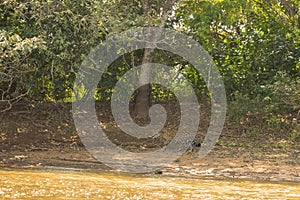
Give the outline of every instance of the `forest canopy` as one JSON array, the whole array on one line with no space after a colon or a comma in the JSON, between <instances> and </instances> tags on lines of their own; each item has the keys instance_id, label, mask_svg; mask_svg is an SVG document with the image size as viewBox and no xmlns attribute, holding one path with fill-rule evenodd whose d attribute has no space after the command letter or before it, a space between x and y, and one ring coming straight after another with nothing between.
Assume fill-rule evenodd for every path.
<instances>
[{"instance_id":1,"label":"forest canopy","mask_svg":"<svg viewBox=\"0 0 300 200\"><path fill-rule=\"evenodd\" d=\"M1 111L9 110L13 105L23 99L34 101L70 101L72 96L72 89L76 74L83 60L90 50L114 34L137 27L162 26L188 35L197 41L209 52L222 75L225 84L228 100L232 101L257 100L273 105L267 112L295 111L299 111L300 93L300 2L296 0L198 0L173 1L145 0L108 0L5 0L0 2L0 101ZM99 83L96 99L101 100L109 100L115 84L119 76L123 74L133 66L142 63L143 49L125 55L113 63L110 69L103 78L103 84ZM167 64L186 77L192 84L199 95L205 93L205 85L196 70L188 63L167 52L161 51L153 51L152 56L153 62L159 62ZM153 84L152 89L152 96L157 99L169 98L169 94L159 91Z\"/></svg>"}]
</instances>

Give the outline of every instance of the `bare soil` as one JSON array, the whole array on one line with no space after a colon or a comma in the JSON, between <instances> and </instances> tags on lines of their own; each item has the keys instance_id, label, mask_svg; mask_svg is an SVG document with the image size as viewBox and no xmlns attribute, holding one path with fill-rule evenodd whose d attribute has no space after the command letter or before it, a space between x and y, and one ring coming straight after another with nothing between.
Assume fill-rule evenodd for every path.
<instances>
[{"instance_id":1,"label":"bare soil","mask_svg":"<svg viewBox=\"0 0 300 200\"><path fill-rule=\"evenodd\" d=\"M22 102L11 110L0 115L0 168L36 168L59 169L70 169L114 171L92 157L85 148L76 132L75 126L72 117L72 105L68 103L42 103ZM300 143L299 138L290 141L285 135L273 133L254 135L246 135L239 127L232 125L227 121L221 136L214 149L205 158L199 158L197 154L209 123L209 110L207 109L202 115L198 134L192 147L182 156L165 168L153 173L171 176L198 177L226 177L242 179L249 179L291 181L300 181ZM158 137L149 139L138 139L124 133L116 126L109 109L109 104L105 102L98 102L96 107L100 125L106 132L109 139L119 146L129 151L137 152L150 151L160 148L171 140L176 133L180 117L178 108L174 102L165 105L166 109L170 115L165 126ZM201 110L206 110L204 105ZM146 122L136 121L141 124Z\"/></svg>"}]
</instances>

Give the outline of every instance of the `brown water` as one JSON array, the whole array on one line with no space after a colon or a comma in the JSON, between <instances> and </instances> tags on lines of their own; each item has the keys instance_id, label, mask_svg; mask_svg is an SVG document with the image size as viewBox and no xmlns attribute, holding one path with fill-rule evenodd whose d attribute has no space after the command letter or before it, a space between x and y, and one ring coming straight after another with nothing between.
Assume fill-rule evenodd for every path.
<instances>
[{"instance_id":1,"label":"brown water","mask_svg":"<svg viewBox=\"0 0 300 200\"><path fill-rule=\"evenodd\" d=\"M223 180L191 179L183 178L160 177L132 176L116 174L100 174L87 172L61 171L39 171L17 170L0 170L0 199L94 199L122 199L127 200L149 199L153 200L166 199L174 199L178 200L187 199L300 199L300 183L268 182L249 181Z\"/></svg>"}]
</instances>

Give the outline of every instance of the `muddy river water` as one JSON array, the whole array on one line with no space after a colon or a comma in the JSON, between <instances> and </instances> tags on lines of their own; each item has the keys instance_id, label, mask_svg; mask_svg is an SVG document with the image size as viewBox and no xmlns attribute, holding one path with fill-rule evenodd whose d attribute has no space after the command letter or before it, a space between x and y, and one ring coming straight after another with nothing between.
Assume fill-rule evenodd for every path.
<instances>
[{"instance_id":1,"label":"muddy river water","mask_svg":"<svg viewBox=\"0 0 300 200\"><path fill-rule=\"evenodd\" d=\"M284 182L248 181L244 180L222 179L202 179L180 178L168 177L157 175L154 176L117 174L110 174L91 172L69 171L51 171L47 170L43 171L31 170L16 170L0 169L0 199L122 199L127 200L149 199L153 200L166 199L182 200L183 199L300 199L300 183Z\"/></svg>"}]
</instances>

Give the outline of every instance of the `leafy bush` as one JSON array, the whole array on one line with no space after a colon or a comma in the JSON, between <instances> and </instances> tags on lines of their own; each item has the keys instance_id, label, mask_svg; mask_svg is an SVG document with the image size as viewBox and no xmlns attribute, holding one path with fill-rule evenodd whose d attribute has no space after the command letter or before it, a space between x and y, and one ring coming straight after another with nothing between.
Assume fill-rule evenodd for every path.
<instances>
[{"instance_id":1,"label":"leafy bush","mask_svg":"<svg viewBox=\"0 0 300 200\"><path fill-rule=\"evenodd\" d=\"M235 100L230 101L228 107L228 119L231 124L238 127L238 133L247 133L248 135L255 136L262 134L271 133L281 137L287 137L290 139L294 140L298 137L298 133L300 129L298 121L300 120L300 78L298 77L294 78L286 73L280 71L274 78L273 82L266 85L260 85L259 92L255 97L238 93L235 94Z\"/></svg>"},{"instance_id":2,"label":"leafy bush","mask_svg":"<svg viewBox=\"0 0 300 200\"><path fill-rule=\"evenodd\" d=\"M38 37L26 38L21 38L21 36L17 34L10 33L4 30L0 30L0 52L2 52L0 55L0 111L10 109L12 105L18 101L25 95L29 92L31 88L30 85L27 85L26 76L29 73L35 70L30 62L32 57L31 55L37 50L40 49L40 50L45 49L45 43L42 38Z\"/></svg>"}]
</instances>

